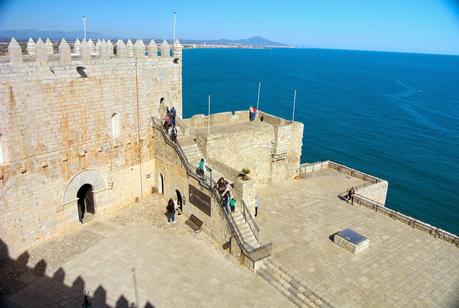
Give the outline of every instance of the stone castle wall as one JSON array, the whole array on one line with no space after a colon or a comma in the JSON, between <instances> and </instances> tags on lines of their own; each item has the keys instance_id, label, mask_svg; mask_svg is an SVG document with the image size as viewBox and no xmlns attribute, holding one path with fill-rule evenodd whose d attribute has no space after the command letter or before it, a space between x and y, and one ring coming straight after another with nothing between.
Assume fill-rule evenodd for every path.
<instances>
[{"instance_id":1,"label":"stone castle wall","mask_svg":"<svg viewBox=\"0 0 459 308\"><path fill-rule=\"evenodd\" d=\"M251 122L249 126L242 126L248 123L248 111L237 111L233 113L228 112L212 114L210 118L211 128L210 136L205 133L198 133L197 143L203 154L207 157L220 162L240 172L244 168L248 168L250 172L249 176L260 182L270 182L281 181L295 175L300 163L302 140L304 125L298 122L291 122L265 113L263 122L259 121ZM184 122L194 128L206 131L208 117L203 115L196 115Z\"/></svg>"},{"instance_id":2,"label":"stone castle wall","mask_svg":"<svg viewBox=\"0 0 459 308\"><path fill-rule=\"evenodd\" d=\"M167 144L159 131L155 130L153 133L153 138L155 145L155 169L154 173L156 178L162 178L163 187L160 187L161 184L157 180L157 186L158 192L164 195L167 199L171 198L177 201L178 197L177 192L180 194L183 204L183 214L187 216L194 215L203 222L202 229L221 246L230 239L231 235L230 231L221 211L220 206L212 196L210 191L205 187L195 178L188 175L186 169L175 150ZM197 189L210 198L210 216L191 203L189 197L190 194L189 189L190 185ZM164 209L166 208L166 204L164 204Z\"/></svg>"},{"instance_id":3,"label":"stone castle wall","mask_svg":"<svg viewBox=\"0 0 459 308\"><path fill-rule=\"evenodd\" d=\"M0 137L3 160L0 164L0 238L7 243L12 251L19 251L48 236L78 225L77 198L76 193L83 184L93 185L96 214L141 197L145 193L150 193L152 186L156 186L154 152L155 145L152 138L151 116L159 116L160 101L169 106L176 106L179 116L182 110L181 59L181 47L174 44L174 54L171 58L167 43L160 46L163 56L158 57L155 46L149 45L147 49L141 41L124 47L124 42L119 42L116 57L113 53L113 46L106 42L99 43L99 51L93 49L85 42L71 53L64 40L59 46L59 54L55 54L39 42L29 50L29 56L23 56L12 41L9 48L10 56L0 59ZM86 76L82 78L81 69Z\"/></svg>"}]
</instances>

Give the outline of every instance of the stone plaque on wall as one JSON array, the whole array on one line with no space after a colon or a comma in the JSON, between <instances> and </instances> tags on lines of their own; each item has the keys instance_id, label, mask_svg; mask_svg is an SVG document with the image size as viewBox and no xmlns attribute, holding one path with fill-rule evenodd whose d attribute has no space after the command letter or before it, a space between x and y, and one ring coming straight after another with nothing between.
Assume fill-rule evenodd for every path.
<instances>
[{"instance_id":1,"label":"stone plaque on wall","mask_svg":"<svg viewBox=\"0 0 459 308\"><path fill-rule=\"evenodd\" d=\"M190 184L189 187L189 202L190 202L199 209L203 212L209 216L211 216L211 197L202 192L201 191Z\"/></svg>"}]
</instances>

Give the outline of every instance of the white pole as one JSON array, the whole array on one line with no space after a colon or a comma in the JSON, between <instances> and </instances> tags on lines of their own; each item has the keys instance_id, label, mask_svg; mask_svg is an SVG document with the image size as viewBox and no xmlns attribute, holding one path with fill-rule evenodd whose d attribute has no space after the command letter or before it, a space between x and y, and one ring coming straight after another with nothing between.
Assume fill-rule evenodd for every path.
<instances>
[{"instance_id":1,"label":"white pole","mask_svg":"<svg viewBox=\"0 0 459 308\"><path fill-rule=\"evenodd\" d=\"M176 12L174 12L174 17L173 32L173 44L175 44L176 40Z\"/></svg>"},{"instance_id":2,"label":"white pole","mask_svg":"<svg viewBox=\"0 0 459 308\"><path fill-rule=\"evenodd\" d=\"M209 94L208 99L208 135L210 135L210 123L211 113L210 115L211 109L211 97Z\"/></svg>"},{"instance_id":3,"label":"white pole","mask_svg":"<svg viewBox=\"0 0 459 308\"><path fill-rule=\"evenodd\" d=\"M83 16L83 21L84 35L84 40L88 39L87 38L86 31L86 16Z\"/></svg>"},{"instance_id":4,"label":"white pole","mask_svg":"<svg viewBox=\"0 0 459 308\"><path fill-rule=\"evenodd\" d=\"M261 82L259 82L258 89L257 103L256 108L258 112L259 106L260 94L261 86Z\"/></svg>"},{"instance_id":5,"label":"white pole","mask_svg":"<svg viewBox=\"0 0 459 308\"><path fill-rule=\"evenodd\" d=\"M294 90L294 95L293 106L292 121L293 123L294 121L295 112L296 98L296 90Z\"/></svg>"}]
</instances>

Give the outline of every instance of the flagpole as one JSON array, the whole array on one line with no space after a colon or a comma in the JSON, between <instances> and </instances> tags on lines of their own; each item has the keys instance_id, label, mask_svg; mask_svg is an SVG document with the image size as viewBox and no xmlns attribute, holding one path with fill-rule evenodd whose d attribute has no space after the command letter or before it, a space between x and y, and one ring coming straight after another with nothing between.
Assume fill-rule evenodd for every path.
<instances>
[{"instance_id":1,"label":"flagpole","mask_svg":"<svg viewBox=\"0 0 459 308\"><path fill-rule=\"evenodd\" d=\"M84 37L85 42L87 38L86 29L86 16L83 16L83 23Z\"/></svg>"},{"instance_id":2,"label":"flagpole","mask_svg":"<svg viewBox=\"0 0 459 308\"><path fill-rule=\"evenodd\" d=\"M258 89L257 103L256 108L258 112L259 106L260 94L261 86L261 82L259 82Z\"/></svg>"},{"instance_id":3,"label":"flagpole","mask_svg":"<svg viewBox=\"0 0 459 308\"><path fill-rule=\"evenodd\" d=\"M209 94L208 99L208 135L210 135L210 120L211 114L210 116L211 108L211 97Z\"/></svg>"},{"instance_id":4,"label":"flagpole","mask_svg":"<svg viewBox=\"0 0 459 308\"><path fill-rule=\"evenodd\" d=\"M175 44L176 40L176 12L174 12L174 16L173 31L173 44Z\"/></svg>"},{"instance_id":5,"label":"flagpole","mask_svg":"<svg viewBox=\"0 0 459 308\"><path fill-rule=\"evenodd\" d=\"M292 122L294 122L295 111L296 103L296 90L294 90L294 94L293 105Z\"/></svg>"}]
</instances>

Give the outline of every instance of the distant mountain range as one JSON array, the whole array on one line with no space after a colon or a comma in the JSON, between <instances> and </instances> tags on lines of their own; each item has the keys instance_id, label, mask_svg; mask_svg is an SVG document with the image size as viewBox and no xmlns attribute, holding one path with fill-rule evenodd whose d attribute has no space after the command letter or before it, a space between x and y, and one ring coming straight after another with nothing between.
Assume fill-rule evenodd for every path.
<instances>
[{"instance_id":1,"label":"distant mountain range","mask_svg":"<svg viewBox=\"0 0 459 308\"><path fill-rule=\"evenodd\" d=\"M24 30L0 30L0 38L3 40L8 40L13 37L19 40L28 40L29 36L35 39L41 38L44 39L49 38L52 40L59 40L63 38L70 40L74 40L78 38L81 40L84 36L83 31L45 31L33 29L28 29ZM255 36L250 38L233 40L229 39L209 40L205 40L201 39L197 40L183 39L180 43L197 44L226 45L245 45L268 46L289 46L286 44L272 41L259 36ZM87 32L87 38L90 38L94 40L101 39L107 39L116 40L121 37L109 36L96 32ZM143 38L146 43L152 38ZM155 38L155 41L159 42L163 40Z\"/></svg>"},{"instance_id":2,"label":"distant mountain range","mask_svg":"<svg viewBox=\"0 0 459 308\"><path fill-rule=\"evenodd\" d=\"M232 45L236 44L245 45L270 46L289 46L286 44L272 41L259 36L256 36L245 39L241 39L233 40L229 39L209 40L183 40L183 43L196 43L201 44L205 43L207 44L224 45Z\"/></svg>"}]
</instances>

